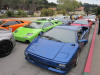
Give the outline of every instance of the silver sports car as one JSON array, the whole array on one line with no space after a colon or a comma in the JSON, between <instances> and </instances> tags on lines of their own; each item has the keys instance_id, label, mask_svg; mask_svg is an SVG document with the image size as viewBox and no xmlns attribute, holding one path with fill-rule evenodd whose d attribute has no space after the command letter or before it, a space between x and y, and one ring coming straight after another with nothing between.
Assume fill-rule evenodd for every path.
<instances>
[{"instance_id":1,"label":"silver sports car","mask_svg":"<svg viewBox=\"0 0 100 75\"><path fill-rule=\"evenodd\" d=\"M4 29L0 29L0 57L3 57L9 55L13 49L16 43L15 42L12 32L8 30Z\"/></svg>"}]
</instances>

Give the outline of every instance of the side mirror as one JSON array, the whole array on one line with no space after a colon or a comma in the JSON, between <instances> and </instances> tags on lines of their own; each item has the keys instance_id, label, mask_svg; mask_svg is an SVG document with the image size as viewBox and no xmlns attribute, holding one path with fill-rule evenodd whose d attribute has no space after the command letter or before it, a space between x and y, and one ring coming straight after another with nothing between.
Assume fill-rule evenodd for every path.
<instances>
[{"instance_id":1,"label":"side mirror","mask_svg":"<svg viewBox=\"0 0 100 75\"><path fill-rule=\"evenodd\" d=\"M85 43L89 41L85 39L80 40L77 42L81 43Z\"/></svg>"}]
</instances>

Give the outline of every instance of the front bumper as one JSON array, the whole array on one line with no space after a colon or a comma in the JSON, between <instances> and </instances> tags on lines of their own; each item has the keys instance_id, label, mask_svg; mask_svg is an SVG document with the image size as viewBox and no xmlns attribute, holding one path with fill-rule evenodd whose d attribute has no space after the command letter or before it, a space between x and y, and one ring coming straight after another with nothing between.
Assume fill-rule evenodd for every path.
<instances>
[{"instance_id":1,"label":"front bumper","mask_svg":"<svg viewBox=\"0 0 100 75\"><path fill-rule=\"evenodd\" d=\"M28 39L26 38L20 37L14 36L15 40L22 42L24 42Z\"/></svg>"},{"instance_id":2,"label":"front bumper","mask_svg":"<svg viewBox=\"0 0 100 75\"><path fill-rule=\"evenodd\" d=\"M25 59L31 63L36 65L42 68L55 72L62 74L65 74L71 69L69 68L66 69L65 67L65 71L63 68L63 70L59 68L54 68L56 67L49 65L51 66L44 64L42 64L38 62L33 61L35 60L30 59L30 57L26 56Z\"/></svg>"}]
</instances>

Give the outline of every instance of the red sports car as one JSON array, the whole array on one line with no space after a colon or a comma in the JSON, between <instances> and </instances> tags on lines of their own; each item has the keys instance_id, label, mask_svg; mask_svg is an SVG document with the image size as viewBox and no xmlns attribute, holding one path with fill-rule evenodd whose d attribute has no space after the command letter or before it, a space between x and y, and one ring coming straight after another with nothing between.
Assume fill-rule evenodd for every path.
<instances>
[{"instance_id":1,"label":"red sports car","mask_svg":"<svg viewBox=\"0 0 100 75\"><path fill-rule=\"evenodd\" d=\"M70 25L75 26L82 26L91 27L93 23L91 21L82 19L78 19L80 20L77 20Z\"/></svg>"}]
</instances>

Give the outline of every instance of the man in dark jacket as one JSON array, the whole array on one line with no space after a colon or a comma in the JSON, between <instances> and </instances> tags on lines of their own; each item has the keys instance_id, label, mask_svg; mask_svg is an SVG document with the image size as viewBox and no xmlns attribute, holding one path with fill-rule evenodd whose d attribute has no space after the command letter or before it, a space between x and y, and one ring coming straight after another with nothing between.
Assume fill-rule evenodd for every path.
<instances>
[{"instance_id":1,"label":"man in dark jacket","mask_svg":"<svg viewBox=\"0 0 100 75\"><path fill-rule=\"evenodd\" d=\"M96 14L99 20L98 32L98 36L100 33L100 7L98 7L97 12L97 14Z\"/></svg>"},{"instance_id":2,"label":"man in dark jacket","mask_svg":"<svg viewBox=\"0 0 100 75\"><path fill-rule=\"evenodd\" d=\"M98 32L98 36L100 33L100 16L98 17L99 21Z\"/></svg>"}]
</instances>

